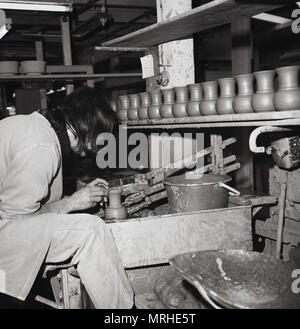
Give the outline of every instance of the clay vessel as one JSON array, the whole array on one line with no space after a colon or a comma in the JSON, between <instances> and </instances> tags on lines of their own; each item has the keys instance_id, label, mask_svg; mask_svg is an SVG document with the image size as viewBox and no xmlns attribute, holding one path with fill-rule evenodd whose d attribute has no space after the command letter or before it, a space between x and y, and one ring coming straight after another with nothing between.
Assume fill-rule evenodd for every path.
<instances>
[{"instance_id":1,"label":"clay vessel","mask_svg":"<svg viewBox=\"0 0 300 329\"><path fill-rule=\"evenodd\" d=\"M18 61L0 61L0 75L4 75L17 74L19 71L19 65Z\"/></svg>"},{"instance_id":2,"label":"clay vessel","mask_svg":"<svg viewBox=\"0 0 300 329\"><path fill-rule=\"evenodd\" d=\"M137 94L130 94L129 97L130 103L127 115L129 120L138 120L138 109L140 106L140 102L139 95Z\"/></svg>"},{"instance_id":3,"label":"clay vessel","mask_svg":"<svg viewBox=\"0 0 300 329\"><path fill-rule=\"evenodd\" d=\"M172 109L174 102L175 104L175 98L174 91L171 87L170 89L162 89L163 101L163 103L160 108L160 116L163 118L171 118L175 117L173 115Z\"/></svg>"},{"instance_id":4,"label":"clay vessel","mask_svg":"<svg viewBox=\"0 0 300 329\"><path fill-rule=\"evenodd\" d=\"M160 113L160 109L162 102L162 96L160 91L151 91L150 94L151 100L151 104L148 108L147 112L149 119L159 119L161 118Z\"/></svg>"},{"instance_id":5,"label":"clay vessel","mask_svg":"<svg viewBox=\"0 0 300 329\"><path fill-rule=\"evenodd\" d=\"M203 100L200 105L200 110L202 115L215 115L217 114L216 109L216 102L218 95L218 85L216 81L207 81L209 82L205 82L201 83L202 88L204 93L204 97Z\"/></svg>"},{"instance_id":6,"label":"clay vessel","mask_svg":"<svg viewBox=\"0 0 300 329\"><path fill-rule=\"evenodd\" d=\"M254 78L253 74L243 74L245 75L240 75L236 76L236 78L238 86L238 95L234 98L233 103L233 108L235 113L240 113L240 114L253 112L252 103L252 98L254 94L254 89L253 84Z\"/></svg>"},{"instance_id":7,"label":"clay vessel","mask_svg":"<svg viewBox=\"0 0 300 329\"><path fill-rule=\"evenodd\" d=\"M202 91L201 84L199 83L195 84L189 84L188 87L190 96L189 100L187 104L187 114L190 116L200 116L201 114L200 109L200 105L202 98Z\"/></svg>"},{"instance_id":8,"label":"clay vessel","mask_svg":"<svg viewBox=\"0 0 300 329\"><path fill-rule=\"evenodd\" d=\"M105 208L104 214L104 218L108 220L119 220L126 219L128 214L127 211L126 207L122 206L121 201L122 188L111 188L108 195L109 199L109 206Z\"/></svg>"},{"instance_id":9,"label":"clay vessel","mask_svg":"<svg viewBox=\"0 0 300 329\"><path fill-rule=\"evenodd\" d=\"M111 108L114 112L117 112L118 108L117 101L115 100L111 100L109 103L109 104Z\"/></svg>"},{"instance_id":10,"label":"clay vessel","mask_svg":"<svg viewBox=\"0 0 300 329\"><path fill-rule=\"evenodd\" d=\"M256 79L257 90L252 99L252 107L255 112L262 112L275 111L274 102L274 83L275 71L271 70L265 71L255 72L254 75Z\"/></svg>"},{"instance_id":11,"label":"clay vessel","mask_svg":"<svg viewBox=\"0 0 300 329\"><path fill-rule=\"evenodd\" d=\"M148 119L148 115L147 111L149 106L151 102L150 96L149 93L145 92L143 93L139 93L140 101L140 106L138 110L138 116L140 120L146 120Z\"/></svg>"},{"instance_id":12,"label":"clay vessel","mask_svg":"<svg viewBox=\"0 0 300 329\"><path fill-rule=\"evenodd\" d=\"M276 69L278 76L278 90L275 94L274 99L274 103L276 110L280 111L284 111L299 110L300 108L300 99L299 76L299 66L286 66L288 67L283 67Z\"/></svg>"},{"instance_id":13,"label":"clay vessel","mask_svg":"<svg viewBox=\"0 0 300 329\"><path fill-rule=\"evenodd\" d=\"M34 75L41 74L45 72L46 68L46 63L45 61L35 60L31 60L27 61L24 61L20 62L20 69L23 74Z\"/></svg>"},{"instance_id":14,"label":"clay vessel","mask_svg":"<svg viewBox=\"0 0 300 329\"><path fill-rule=\"evenodd\" d=\"M117 112L122 109L122 104L120 98L118 98L120 97L116 98L116 103L117 107L116 108L116 112Z\"/></svg>"},{"instance_id":15,"label":"clay vessel","mask_svg":"<svg viewBox=\"0 0 300 329\"><path fill-rule=\"evenodd\" d=\"M129 99L127 95L123 95L118 97L120 104L120 108L118 109L117 116L120 121L124 121L128 120L128 116L127 114L129 107Z\"/></svg>"},{"instance_id":16,"label":"clay vessel","mask_svg":"<svg viewBox=\"0 0 300 329\"><path fill-rule=\"evenodd\" d=\"M187 112L186 110L188 99L188 88L185 86L181 86L183 87L175 87L173 88L176 96L176 101L173 105L172 111L175 118L176 117L183 117L187 116Z\"/></svg>"},{"instance_id":17,"label":"clay vessel","mask_svg":"<svg viewBox=\"0 0 300 329\"><path fill-rule=\"evenodd\" d=\"M220 96L217 100L216 105L216 109L218 114L230 114L234 113L233 108L233 101L236 95L236 88L235 90L236 81L233 77L230 77L226 78L218 79L218 81L220 88Z\"/></svg>"}]
</instances>

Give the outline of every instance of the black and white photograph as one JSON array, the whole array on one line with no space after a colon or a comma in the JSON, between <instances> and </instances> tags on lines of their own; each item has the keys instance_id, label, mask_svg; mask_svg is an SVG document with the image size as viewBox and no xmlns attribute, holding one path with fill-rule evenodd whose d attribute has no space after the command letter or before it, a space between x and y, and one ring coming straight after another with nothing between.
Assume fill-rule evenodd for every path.
<instances>
[{"instance_id":1,"label":"black and white photograph","mask_svg":"<svg viewBox=\"0 0 300 329\"><path fill-rule=\"evenodd\" d=\"M0 0L0 311L25 310L40 312L71 310L91 310L99 314L98 322L105 327L142 327L200 325L202 314L216 310L300 310L300 1L286 0Z\"/></svg>"}]
</instances>

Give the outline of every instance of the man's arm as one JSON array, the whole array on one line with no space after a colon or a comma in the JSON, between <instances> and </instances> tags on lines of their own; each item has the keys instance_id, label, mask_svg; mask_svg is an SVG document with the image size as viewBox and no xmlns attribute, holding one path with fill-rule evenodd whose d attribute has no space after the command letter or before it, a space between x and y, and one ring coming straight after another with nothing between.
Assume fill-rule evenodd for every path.
<instances>
[{"instance_id":1,"label":"man's arm","mask_svg":"<svg viewBox=\"0 0 300 329\"><path fill-rule=\"evenodd\" d=\"M72 195L71 196L67 196L58 201L42 205L41 209L36 214L51 213L58 213L65 214L71 212L88 209L94 207L97 203L102 201L103 197L107 197L108 184L105 180L98 178L88 184L83 188L79 190Z\"/></svg>"},{"instance_id":2,"label":"man's arm","mask_svg":"<svg viewBox=\"0 0 300 329\"><path fill-rule=\"evenodd\" d=\"M50 192L49 187L59 168L60 164L59 154L57 150L50 146L37 146L19 152L11 161L1 188L0 198L1 202L1 209L5 216L9 218L14 218L20 216L24 216L32 214L40 209L42 201L48 197Z\"/></svg>"}]
</instances>

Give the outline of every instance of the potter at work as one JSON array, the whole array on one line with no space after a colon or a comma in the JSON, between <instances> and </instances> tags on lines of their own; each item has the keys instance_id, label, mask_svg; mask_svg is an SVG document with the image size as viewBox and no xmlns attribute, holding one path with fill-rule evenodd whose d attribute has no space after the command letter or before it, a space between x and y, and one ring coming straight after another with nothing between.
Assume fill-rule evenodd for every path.
<instances>
[{"instance_id":1,"label":"potter at work","mask_svg":"<svg viewBox=\"0 0 300 329\"><path fill-rule=\"evenodd\" d=\"M114 113L93 89L83 88L69 95L62 110L49 111L46 117L36 112L29 115L7 118L0 122L0 134L1 138L0 153L3 160L0 166L0 218L0 267L7 275L5 288L1 292L23 300L26 298L43 263L47 266L65 262L67 266L75 266L96 308L124 308L132 306L132 290L120 261L118 253L110 232L99 217L83 214L67 215L71 212L88 209L100 202L107 194L108 182L98 178L70 196L62 198L62 175L61 158L71 151L79 153L92 151L95 147L96 131L111 131L115 120ZM34 243L38 238L39 244ZM27 232L24 237L24 228ZM15 242L11 243L12 238Z\"/></svg>"},{"instance_id":2,"label":"potter at work","mask_svg":"<svg viewBox=\"0 0 300 329\"><path fill-rule=\"evenodd\" d=\"M123 1L101 0L0 0L0 309L58 309L94 309L97 326L156 328L162 326L201 327L207 310L231 309L233 322L237 322L233 309L300 309L300 51L299 47L300 17L300 2L295 0L129 0ZM268 326L275 314L267 314ZM215 318L209 311L209 322Z\"/></svg>"}]
</instances>

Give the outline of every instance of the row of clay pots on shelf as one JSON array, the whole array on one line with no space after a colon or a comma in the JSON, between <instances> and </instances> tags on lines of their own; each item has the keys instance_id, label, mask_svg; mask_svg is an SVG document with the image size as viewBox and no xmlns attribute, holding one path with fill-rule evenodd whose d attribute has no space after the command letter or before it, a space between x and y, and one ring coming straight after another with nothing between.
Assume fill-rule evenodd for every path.
<instances>
[{"instance_id":1,"label":"row of clay pots on shelf","mask_svg":"<svg viewBox=\"0 0 300 329\"><path fill-rule=\"evenodd\" d=\"M172 89L163 89L160 91L144 92L144 93L120 96L113 106L117 113L119 120L123 121L130 120L141 120L193 116L227 114L278 111L300 110L299 66L291 66L287 67L283 67L273 70L256 72L252 74L239 75L235 77L224 78L217 81L212 81L194 84L182 87L175 87ZM275 79L276 73L278 76L278 89L275 93ZM254 82L256 79L256 91L254 91ZM238 89L238 93L236 93L236 82Z\"/></svg>"}]
</instances>

